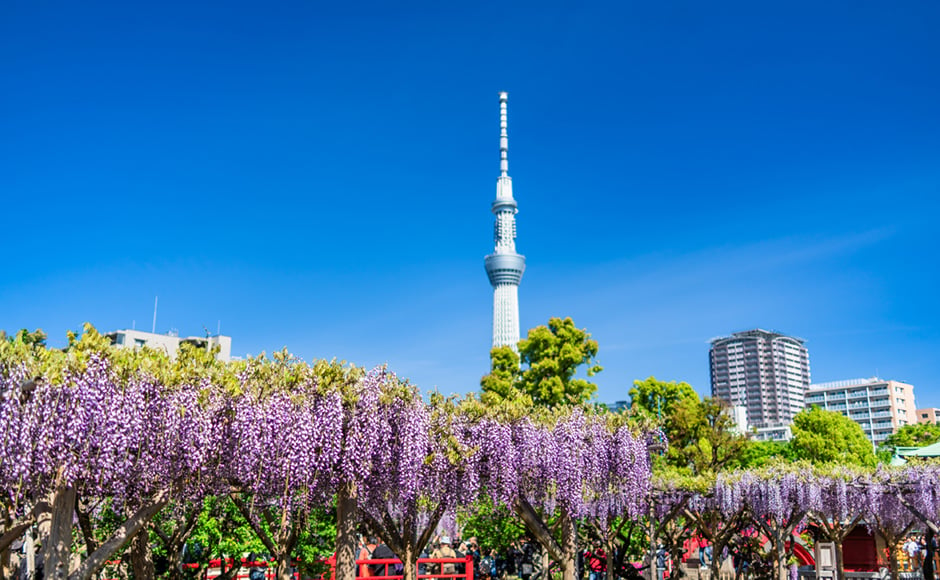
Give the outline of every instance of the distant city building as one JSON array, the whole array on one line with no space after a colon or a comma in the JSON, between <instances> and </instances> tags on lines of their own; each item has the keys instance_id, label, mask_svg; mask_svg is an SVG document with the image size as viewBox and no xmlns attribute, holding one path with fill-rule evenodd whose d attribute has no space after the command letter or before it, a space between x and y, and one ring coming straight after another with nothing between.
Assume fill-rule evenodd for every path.
<instances>
[{"instance_id":1,"label":"distant city building","mask_svg":"<svg viewBox=\"0 0 940 580\"><path fill-rule=\"evenodd\" d=\"M806 407L815 405L825 410L840 412L860 425L868 438L876 445L895 432L902 426L915 423L918 417L914 398L913 386L905 383L873 377L874 378L845 380L811 385L806 396Z\"/></svg>"},{"instance_id":2,"label":"distant city building","mask_svg":"<svg viewBox=\"0 0 940 580\"><path fill-rule=\"evenodd\" d=\"M776 441L783 442L790 441L793 437L790 425L781 425L783 426L764 427L755 429L753 433L754 439L762 441Z\"/></svg>"},{"instance_id":3,"label":"distant city building","mask_svg":"<svg viewBox=\"0 0 940 580\"><path fill-rule=\"evenodd\" d=\"M611 403L604 404L609 411L615 413L619 413L629 408L630 404L629 401L622 400Z\"/></svg>"},{"instance_id":4,"label":"distant city building","mask_svg":"<svg viewBox=\"0 0 940 580\"><path fill-rule=\"evenodd\" d=\"M790 424L794 416L803 409L805 392L810 383L810 372L808 352L802 339L760 329L754 329L711 340L710 367L712 397L726 401L734 406L745 406L748 425L759 429L782 429Z\"/></svg>"},{"instance_id":5,"label":"distant city building","mask_svg":"<svg viewBox=\"0 0 940 580\"><path fill-rule=\"evenodd\" d=\"M727 407L727 411L734 421L734 426L732 429L735 433L743 435L749 433L749 426L747 416L747 408L741 404Z\"/></svg>"},{"instance_id":6,"label":"distant city building","mask_svg":"<svg viewBox=\"0 0 940 580\"><path fill-rule=\"evenodd\" d=\"M508 173L507 93L502 91L499 95L500 105L500 175L498 179L496 198L490 208L495 217L495 253L485 256L485 268L490 282L494 290L493 315L493 347L509 346L515 351L520 338L520 329L518 295L518 288L525 269L525 257L517 253L515 249L517 204L513 196L511 178Z\"/></svg>"},{"instance_id":7,"label":"distant city building","mask_svg":"<svg viewBox=\"0 0 940 580\"><path fill-rule=\"evenodd\" d=\"M924 408L916 410L916 423L940 424L940 408Z\"/></svg>"},{"instance_id":8,"label":"distant city building","mask_svg":"<svg viewBox=\"0 0 940 580\"><path fill-rule=\"evenodd\" d=\"M175 356L182 343L188 343L203 348L219 347L217 359L228 362L231 358L231 336L218 335L203 337L179 337L177 333L161 334L152 333L133 329L124 329L103 334L116 346L126 348L139 348L145 346L164 351L171 356Z\"/></svg>"}]
</instances>

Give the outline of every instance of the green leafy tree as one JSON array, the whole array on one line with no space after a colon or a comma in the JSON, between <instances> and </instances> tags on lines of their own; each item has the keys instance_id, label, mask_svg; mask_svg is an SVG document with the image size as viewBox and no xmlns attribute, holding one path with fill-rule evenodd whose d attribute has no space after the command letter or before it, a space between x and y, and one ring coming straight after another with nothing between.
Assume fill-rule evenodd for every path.
<instances>
[{"instance_id":1,"label":"green leafy tree","mask_svg":"<svg viewBox=\"0 0 940 580\"><path fill-rule=\"evenodd\" d=\"M463 538L476 537L478 542L481 547L494 549L504 554L513 543L525 534L525 528L518 518L504 506L496 505L488 498L484 497L477 501L468 509L461 512L458 517L458 521L461 525Z\"/></svg>"},{"instance_id":2,"label":"green leafy tree","mask_svg":"<svg viewBox=\"0 0 940 580\"><path fill-rule=\"evenodd\" d=\"M551 408L571 404L582 404L589 400L597 388L596 384L575 375L583 368L587 376L591 377L603 369L595 360L598 350L598 344L586 330L577 328L571 318L552 317L547 326L539 326L530 330L526 338L518 343L518 358L510 347L496 347L491 352L491 372L481 380L484 402L513 401Z\"/></svg>"},{"instance_id":3,"label":"green leafy tree","mask_svg":"<svg viewBox=\"0 0 940 580\"><path fill-rule=\"evenodd\" d=\"M738 463L748 443L746 435L736 432L734 420L727 408L727 404L712 398L701 399L688 397L677 404L667 424L667 435L671 442L666 456L676 467L688 469L694 475L713 473Z\"/></svg>"},{"instance_id":4,"label":"green leafy tree","mask_svg":"<svg viewBox=\"0 0 940 580\"><path fill-rule=\"evenodd\" d=\"M30 346L45 348L47 340L47 334L40 329L30 332L25 328L19 330L14 336L8 336L5 331L0 330L0 340L5 340L9 342L20 342Z\"/></svg>"},{"instance_id":5,"label":"green leafy tree","mask_svg":"<svg viewBox=\"0 0 940 580\"><path fill-rule=\"evenodd\" d=\"M748 442L743 450L739 459L737 467L744 469L760 468L779 463L791 462L795 459L793 451L788 442L776 441L758 441L754 440Z\"/></svg>"},{"instance_id":6,"label":"green leafy tree","mask_svg":"<svg viewBox=\"0 0 940 580\"><path fill-rule=\"evenodd\" d=\"M522 393L518 384L521 372L519 355L508 346L493 347L490 354L491 358L491 372L481 379L482 397L483 401L487 403L507 402L518 401L524 404L531 405L531 398Z\"/></svg>"},{"instance_id":7,"label":"green leafy tree","mask_svg":"<svg viewBox=\"0 0 940 580\"><path fill-rule=\"evenodd\" d=\"M631 411L638 415L644 415L660 420L667 418L674 414L677 406L690 399L698 401L699 397L691 385L685 382L668 382L660 381L651 376L642 381L638 380L634 381L634 387L628 392L631 402Z\"/></svg>"},{"instance_id":8,"label":"green leafy tree","mask_svg":"<svg viewBox=\"0 0 940 580\"><path fill-rule=\"evenodd\" d=\"M231 499L225 495L220 497L210 497L205 500L205 509L200 512L188 546L188 560L200 565L198 571L191 573L192 578L202 578L212 559L221 557L223 566L219 577L223 580L231 580L237 574L238 566L233 562L228 562L225 558L239 559L249 552L264 554L267 550Z\"/></svg>"},{"instance_id":9,"label":"green leafy tree","mask_svg":"<svg viewBox=\"0 0 940 580\"><path fill-rule=\"evenodd\" d=\"M298 566L301 572L301 577L315 578L328 571L328 566L324 563L327 558L335 552L336 526L336 508L313 508L307 520L307 525L301 533L294 552L299 559Z\"/></svg>"},{"instance_id":10,"label":"green leafy tree","mask_svg":"<svg viewBox=\"0 0 940 580\"><path fill-rule=\"evenodd\" d=\"M631 412L637 417L661 425L669 441L669 446L665 455L655 460L658 465L667 464L687 474L698 474L713 473L726 467L737 465L748 443L746 436L735 432L733 418L727 411L727 405L716 399L707 398L702 401L691 385L685 382L664 382L651 377L641 381L637 380L629 393L631 400Z\"/></svg>"},{"instance_id":11,"label":"green leafy tree","mask_svg":"<svg viewBox=\"0 0 940 580\"><path fill-rule=\"evenodd\" d=\"M858 424L840 413L822 410L817 405L796 415L792 425L793 438L790 443L795 459L806 460L818 465L825 464L835 464L865 466L874 466L877 462L871 443Z\"/></svg>"},{"instance_id":12,"label":"green leafy tree","mask_svg":"<svg viewBox=\"0 0 940 580\"><path fill-rule=\"evenodd\" d=\"M904 447L923 447L940 441L940 425L924 423L917 423L903 426L895 433L887 437L882 444L883 448Z\"/></svg>"}]
</instances>

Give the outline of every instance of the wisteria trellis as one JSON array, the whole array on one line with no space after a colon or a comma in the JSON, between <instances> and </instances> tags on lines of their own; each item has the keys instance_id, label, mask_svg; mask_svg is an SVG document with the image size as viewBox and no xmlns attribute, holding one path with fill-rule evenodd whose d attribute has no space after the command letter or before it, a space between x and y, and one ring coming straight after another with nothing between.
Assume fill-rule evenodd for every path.
<instances>
[{"instance_id":1,"label":"wisteria trellis","mask_svg":"<svg viewBox=\"0 0 940 580\"><path fill-rule=\"evenodd\" d=\"M290 359L275 361L256 359L242 363L226 381L209 372L182 382L165 382L143 368L117 364L107 353L93 354L81 365L65 365L60 373L35 376L35 361L19 361L7 351L0 363L0 495L9 520L0 538L0 552L45 510L66 509L73 498L107 498L132 514L122 536L86 557L79 569L63 569L68 555L48 548L51 576L88 580L108 556L172 498L196 500L207 495L244 494L250 513L277 508L289 522L300 522L310 507L328 505L342 489L355 489L362 518L396 541L402 559L413 559L439 519L485 495L495 502L530 514L562 514L572 521L588 518L603 522L617 517L638 518L647 512L652 480L646 436L603 413L577 407L555 413L549 419L468 411L462 403L437 397L425 401L420 392L381 367L368 373L349 373L347 382L330 380L311 365ZM885 535L901 533L915 520L935 527L940 520L940 467L920 465L904 469L862 472L792 469L723 474L708 491L662 490L653 505L659 517L669 513L671 499L679 498L693 509L713 509L730 517L746 509L754 523L781 541L797 524L809 520L831 524L862 519ZM557 559L570 558L569 550L558 543L550 550ZM71 527L71 515L59 521Z\"/></svg>"}]
</instances>

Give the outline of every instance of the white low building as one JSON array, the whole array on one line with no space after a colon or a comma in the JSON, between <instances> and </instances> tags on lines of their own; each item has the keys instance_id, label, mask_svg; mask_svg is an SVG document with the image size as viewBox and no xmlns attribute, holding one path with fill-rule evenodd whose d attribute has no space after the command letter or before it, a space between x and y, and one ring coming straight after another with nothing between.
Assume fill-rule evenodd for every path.
<instances>
[{"instance_id":1,"label":"white low building","mask_svg":"<svg viewBox=\"0 0 940 580\"><path fill-rule=\"evenodd\" d=\"M177 333L159 334L132 329L124 329L103 334L116 346L126 348L134 348L147 347L164 351L173 358L176 354L182 343L188 343L203 348L210 349L215 347L219 348L217 359L228 362L231 358L231 336L219 335L200 337L179 337Z\"/></svg>"}]
</instances>

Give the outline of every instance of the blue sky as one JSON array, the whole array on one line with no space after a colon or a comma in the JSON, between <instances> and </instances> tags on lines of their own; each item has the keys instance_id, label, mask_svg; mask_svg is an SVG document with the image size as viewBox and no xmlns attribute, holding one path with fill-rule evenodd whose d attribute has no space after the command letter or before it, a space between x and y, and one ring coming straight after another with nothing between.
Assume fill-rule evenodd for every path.
<instances>
[{"instance_id":1,"label":"blue sky","mask_svg":"<svg viewBox=\"0 0 940 580\"><path fill-rule=\"evenodd\" d=\"M0 6L0 194L6 253L0 276L0 328L43 327L57 345L86 319L101 329L150 328L154 295L159 295L158 330L200 335L221 325L239 355L287 347L304 358L335 357L368 366L385 362L420 386L450 392L473 391L488 367L492 297L482 260L492 249L492 202L498 170L498 90L509 91L510 170L519 207L517 245L529 265L520 289L522 330L569 315L600 342L599 400L621 400L635 378L683 380L708 393L707 339L759 326L806 338L815 382L877 375L914 383L919 406L940 406L940 323L937 219L940 214L940 2L902 2L422 2L248 2L76 3L13 0Z\"/></svg>"}]
</instances>

